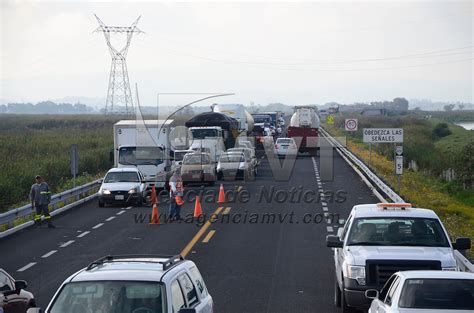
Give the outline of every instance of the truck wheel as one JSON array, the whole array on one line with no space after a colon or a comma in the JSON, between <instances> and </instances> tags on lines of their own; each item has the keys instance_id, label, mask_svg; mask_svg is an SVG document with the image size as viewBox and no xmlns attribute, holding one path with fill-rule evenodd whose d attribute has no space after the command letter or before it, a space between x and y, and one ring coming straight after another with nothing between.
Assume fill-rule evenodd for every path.
<instances>
[{"instance_id":1,"label":"truck wheel","mask_svg":"<svg viewBox=\"0 0 474 313\"><path fill-rule=\"evenodd\" d=\"M334 288L334 302L336 307L341 307L341 291L338 284L337 280L337 276L335 277Z\"/></svg>"}]
</instances>

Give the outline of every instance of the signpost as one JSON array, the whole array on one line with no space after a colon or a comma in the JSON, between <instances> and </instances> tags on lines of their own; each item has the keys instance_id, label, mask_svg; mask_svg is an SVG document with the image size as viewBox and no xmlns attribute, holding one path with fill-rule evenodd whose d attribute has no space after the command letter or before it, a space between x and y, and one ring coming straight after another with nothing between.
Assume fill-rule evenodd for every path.
<instances>
[{"instance_id":1,"label":"signpost","mask_svg":"<svg viewBox=\"0 0 474 313\"><path fill-rule=\"evenodd\" d=\"M368 143L399 143L403 142L403 128L363 128L363 142Z\"/></svg>"},{"instance_id":2,"label":"signpost","mask_svg":"<svg viewBox=\"0 0 474 313\"><path fill-rule=\"evenodd\" d=\"M79 166L79 159L77 146L76 144L72 144L70 147L70 158L71 162L70 165L71 169L71 173L73 176L73 182L74 188L76 185L76 175L78 174Z\"/></svg>"},{"instance_id":3,"label":"signpost","mask_svg":"<svg viewBox=\"0 0 474 313\"><path fill-rule=\"evenodd\" d=\"M345 130L349 132L354 132L358 130L358 120L354 118L347 118L349 119L345 119Z\"/></svg>"},{"instance_id":4,"label":"signpost","mask_svg":"<svg viewBox=\"0 0 474 313\"><path fill-rule=\"evenodd\" d=\"M403 173L403 146L396 146L395 149L395 173L397 176L398 192L400 192L400 177Z\"/></svg>"}]
</instances>

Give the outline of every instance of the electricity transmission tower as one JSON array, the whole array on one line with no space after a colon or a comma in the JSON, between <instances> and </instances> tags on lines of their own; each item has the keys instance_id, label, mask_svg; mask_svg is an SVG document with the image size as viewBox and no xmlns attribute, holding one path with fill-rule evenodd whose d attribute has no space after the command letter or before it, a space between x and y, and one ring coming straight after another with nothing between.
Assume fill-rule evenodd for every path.
<instances>
[{"instance_id":1,"label":"electricity transmission tower","mask_svg":"<svg viewBox=\"0 0 474 313\"><path fill-rule=\"evenodd\" d=\"M134 33L144 33L136 26L141 16L138 17L132 25L128 27L112 26L106 26L96 14L95 16L100 26L94 31L103 33L112 58L107 95L105 113L108 114L134 114L134 109L126 62L126 57L131 40ZM126 36L125 44L117 48L111 43L111 35Z\"/></svg>"}]
</instances>

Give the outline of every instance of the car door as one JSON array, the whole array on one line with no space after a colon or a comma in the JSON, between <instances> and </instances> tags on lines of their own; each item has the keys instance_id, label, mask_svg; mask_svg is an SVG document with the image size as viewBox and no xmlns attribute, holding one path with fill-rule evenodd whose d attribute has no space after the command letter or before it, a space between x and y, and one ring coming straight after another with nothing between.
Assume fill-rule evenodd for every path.
<instances>
[{"instance_id":1,"label":"car door","mask_svg":"<svg viewBox=\"0 0 474 313\"><path fill-rule=\"evenodd\" d=\"M392 311L391 308L393 304L392 300L393 300L396 291L401 280L402 279L398 276L394 275L393 277L393 281L386 294L385 298L383 300L383 293L379 298L382 300L378 300L379 306L378 311L375 312L382 313L387 313Z\"/></svg>"},{"instance_id":2,"label":"car door","mask_svg":"<svg viewBox=\"0 0 474 313\"><path fill-rule=\"evenodd\" d=\"M195 309L197 313L206 313L211 311L205 311L206 304L201 301L197 290L191 279L189 274L185 272L178 276L178 280L184 295L186 302L186 307Z\"/></svg>"},{"instance_id":3,"label":"car door","mask_svg":"<svg viewBox=\"0 0 474 313\"><path fill-rule=\"evenodd\" d=\"M178 313L180 309L184 308L186 307L186 303L183 292L177 278L172 281L170 287L171 303L169 312L174 313Z\"/></svg>"},{"instance_id":4,"label":"car door","mask_svg":"<svg viewBox=\"0 0 474 313\"><path fill-rule=\"evenodd\" d=\"M199 271L196 266L192 266L192 267L188 269L190 277L199 295L200 301L202 305L202 309L200 306L200 311L197 312L209 313L213 313L213 301L208 291L204 281Z\"/></svg>"},{"instance_id":5,"label":"car door","mask_svg":"<svg viewBox=\"0 0 474 313\"><path fill-rule=\"evenodd\" d=\"M340 286L342 286L343 277L341 276L342 274L342 270L344 261L344 257L343 248L334 248L334 255L336 266L336 274L338 282L340 282ZM351 226L352 220L352 216L349 216L349 217L345 224L342 232L340 236L340 238L344 243Z\"/></svg>"}]
</instances>

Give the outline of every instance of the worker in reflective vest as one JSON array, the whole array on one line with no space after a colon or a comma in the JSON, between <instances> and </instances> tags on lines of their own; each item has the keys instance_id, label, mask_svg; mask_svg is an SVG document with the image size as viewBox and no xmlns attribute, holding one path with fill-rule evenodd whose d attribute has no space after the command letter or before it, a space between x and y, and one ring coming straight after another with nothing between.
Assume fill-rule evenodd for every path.
<instances>
[{"instance_id":1,"label":"worker in reflective vest","mask_svg":"<svg viewBox=\"0 0 474 313\"><path fill-rule=\"evenodd\" d=\"M48 185L40 175L35 176L36 183L31 186L30 194L30 198L32 206L36 212L34 219L35 225L41 226L41 219L43 214L45 220L48 224L48 228L56 228L52 223L51 218L48 207L51 199L51 193Z\"/></svg>"},{"instance_id":2,"label":"worker in reflective vest","mask_svg":"<svg viewBox=\"0 0 474 313\"><path fill-rule=\"evenodd\" d=\"M176 168L173 173L172 177L171 177L169 182L170 190L170 198L169 219L170 221L177 220L182 220L180 213L181 209L181 205L184 204L183 197L184 193L183 182L180 173L180 169Z\"/></svg>"}]
</instances>

